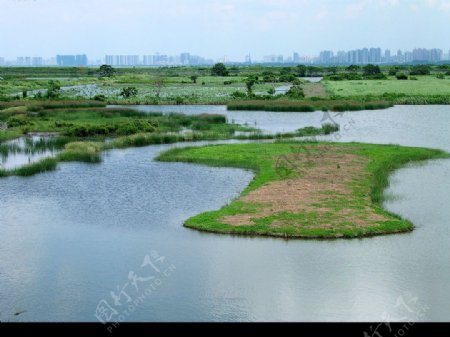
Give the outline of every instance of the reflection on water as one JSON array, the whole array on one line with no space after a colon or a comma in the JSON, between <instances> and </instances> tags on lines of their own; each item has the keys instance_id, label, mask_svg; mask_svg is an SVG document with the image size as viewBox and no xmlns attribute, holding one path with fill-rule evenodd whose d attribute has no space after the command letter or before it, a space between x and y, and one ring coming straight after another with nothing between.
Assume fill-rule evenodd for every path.
<instances>
[{"instance_id":1,"label":"reflection on water","mask_svg":"<svg viewBox=\"0 0 450 337\"><path fill-rule=\"evenodd\" d=\"M301 79L305 80L312 83L316 83L320 82L323 78L324 77L301 77Z\"/></svg>"},{"instance_id":2,"label":"reflection on water","mask_svg":"<svg viewBox=\"0 0 450 337\"><path fill-rule=\"evenodd\" d=\"M48 157L52 157L60 151L62 147L61 142L56 141L56 137L50 136L31 135L0 143L0 168L7 170L17 168L27 164L33 163Z\"/></svg>"},{"instance_id":3,"label":"reflection on water","mask_svg":"<svg viewBox=\"0 0 450 337\"><path fill-rule=\"evenodd\" d=\"M181 227L185 219L200 212L217 209L237 196L254 176L249 172L235 169L207 167L181 163L159 163L151 159L161 151L174 146L191 146L192 144L154 146L108 152L100 166L77 163L60 164L60 170L27 178L11 177L0 181L0 320L93 321L97 305L103 298L113 304L110 292L126 282L130 271L136 271L149 251L156 250L177 268L126 320L131 321L275 321L346 321L411 320L446 321L450 316L450 215L448 210L450 183L450 160L441 160L401 170L393 175L388 193L397 196L386 204L387 208L413 221L418 227L413 233L353 240L311 241L240 237L202 233ZM416 106L331 115L341 126L351 125L326 139L341 141L357 141L435 147L450 150L450 106ZM224 107L199 107L202 112L220 111L248 123L255 122L268 130L280 130L291 124L296 128L309 125L320 126L324 113L271 113L269 124L255 112L226 112ZM157 111L173 111L174 107L156 107ZM16 310L27 310L22 315L14 316ZM177 107L191 112L196 107Z\"/></svg>"}]
</instances>

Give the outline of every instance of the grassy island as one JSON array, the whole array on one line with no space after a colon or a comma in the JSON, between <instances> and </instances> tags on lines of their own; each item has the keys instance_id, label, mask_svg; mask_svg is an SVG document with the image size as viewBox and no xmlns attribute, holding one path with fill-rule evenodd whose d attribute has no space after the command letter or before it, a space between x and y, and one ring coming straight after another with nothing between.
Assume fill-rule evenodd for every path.
<instances>
[{"instance_id":1,"label":"grassy island","mask_svg":"<svg viewBox=\"0 0 450 337\"><path fill-rule=\"evenodd\" d=\"M214 166L243 168L254 171L256 176L239 198L219 210L205 213L192 217L185 222L186 227L209 232L235 234L272 236L291 238L349 238L406 232L411 231L414 227L412 223L386 211L382 207L384 189L388 186L388 175L407 163L440 158L448 158L448 154L440 150L383 145L351 143L343 144L315 142L279 142L271 144L251 144L221 145L172 149L160 155L157 160L195 163Z\"/></svg>"}]
</instances>

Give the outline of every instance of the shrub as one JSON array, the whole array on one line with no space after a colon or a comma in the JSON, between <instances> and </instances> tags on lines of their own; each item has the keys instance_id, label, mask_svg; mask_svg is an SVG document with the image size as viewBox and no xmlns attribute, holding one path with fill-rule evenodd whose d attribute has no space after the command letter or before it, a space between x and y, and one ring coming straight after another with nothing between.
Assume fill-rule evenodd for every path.
<instances>
[{"instance_id":1,"label":"shrub","mask_svg":"<svg viewBox=\"0 0 450 337\"><path fill-rule=\"evenodd\" d=\"M325 79L333 81L353 80L362 80L363 78L362 76L357 73L340 73L342 74L330 75L325 77Z\"/></svg>"},{"instance_id":2,"label":"shrub","mask_svg":"<svg viewBox=\"0 0 450 337\"><path fill-rule=\"evenodd\" d=\"M431 71L431 67L428 65L418 65L412 67L410 73L412 75L430 75Z\"/></svg>"},{"instance_id":3,"label":"shrub","mask_svg":"<svg viewBox=\"0 0 450 337\"><path fill-rule=\"evenodd\" d=\"M408 80L408 76L406 74L402 73L398 73L394 76L396 76L397 80Z\"/></svg>"},{"instance_id":4,"label":"shrub","mask_svg":"<svg viewBox=\"0 0 450 337\"><path fill-rule=\"evenodd\" d=\"M107 135L115 132L116 130L116 126L110 125L91 125L87 124L85 125L79 125L70 127L65 133L65 135L69 136L78 137L89 137L99 135Z\"/></svg>"},{"instance_id":5,"label":"shrub","mask_svg":"<svg viewBox=\"0 0 450 337\"><path fill-rule=\"evenodd\" d=\"M430 66L426 65L416 65L418 66L414 66L411 68L410 75L429 75L430 73Z\"/></svg>"},{"instance_id":6,"label":"shrub","mask_svg":"<svg viewBox=\"0 0 450 337\"><path fill-rule=\"evenodd\" d=\"M156 130L156 126L150 121L148 120L144 120L136 119L131 122L123 123L118 126L116 132L119 135L130 135L135 134L141 132L153 132Z\"/></svg>"},{"instance_id":7,"label":"shrub","mask_svg":"<svg viewBox=\"0 0 450 337\"><path fill-rule=\"evenodd\" d=\"M379 66L378 65L368 64L363 67L363 72L365 76L373 76L381 73L381 70Z\"/></svg>"},{"instance_id":8,"label":"shrub","mask_svg":"<svg viewBox=\"0 0 450 337\"><path fill-rule=\"evenodd\" d=\"M8 119L7 122L8 127L11 128L24 126L32 124L26 117L22 115L23 116L13 116Z\"/></svg>"},{"instance_id":9,"label":"shrub","mask_svg":"<svg viewBox=\"0 0 450 337\"><path fill-rule=\"evenodd\" d=\"M325 135L328 135L334 132L340 131L339 130L340 128L338 124L336 124L326 123L322 125L322 130Z\"/></svg>"},{"instance_id":10,"label":"shrub","mask_svg":"<svg viewBox=\"0 0 450 337\"><path fill-rule=\"evenodd\" d=\"M440 73L436 75L436 78L439 79L445 79L445 75L441 73Z\"/></svg>"},{"instance_id":11,"label":"shrub","mask_svg":"<svg viewBox=\"0 0 450 337\"><path fill-rule=\"evenodd\" d=\"M236 91L232 93L231 96L232 98L236 99L243 98L247 97L246 93L238 91Z\"/></svg>"},{"instance_id":12,"label":"shrub","mask_svg":"<svg viewBox=\"0 0 450 337\"><path fill-rule=\"evenodd\" d=\"M399 71L399 67L392 67L394 68L390 68L388 72L388 75L391 76L396 76Z\"/></svg>"},{"instance_id":13,"label":"shrub","mask_svg":"<svg viewBox=\"0 0 450 337\"><path fill-rule=\"evenodd\" d=\"M281 75L279 78L279 82L294 82L297 78L297 76L293 74L284 74L286 75Z\"/></svg>"},{"instance_id":14,"label":"shrub","mask_svg":"<svg viewBox=\"0 0 450 337\"><path fill-rule=\"evenodd\" d=\"M388 79L386 75L383 73L378 73L370 75L366 75L365 74L364 79L369 80L386 80Z\"/></svg>"},{"instance_id":15,"label":"shrub","mask_svg":"<svg viewBox=\"0 0 450 337\"><path fill-rule=\"evenodd\" d=\"M287 91L285 95L288 97L298 99L304 98L304 92L302 87L297 85L294 85Z\"/></svg>"},{"instance_id":16,"label":"shrub","mask_svg":"<svg viewBox=\"0 0 450 337\"><path fill-rule=\"evenodd\" d=\"M211 72L212 76L221 76L225 77L229 75L229 72L225 65L222 63L217 63L212 67Z\"/></svg>"},{"instance_id":17,"label":"shrub","mask_svg":"<svg viewBox=\"0 0 450 337\"><path fill-rule=\"evenodd\" d=\"M127 99L129 98L136 97L138 93L138 92L137 88L133 87L124 87L119 95Z\"/></svg>"},{"instance_id":18,"label":"shrub","mask_svg":"<svg viewBox=\"0 0 450 337\"><path fill-rule=\"evenodd\" d=\"M176 98L175 96L175 101L176 105L181 105L185 103L185 98L182 96L177 96Z\"/></svg>"},{"instance_id":19,"label":"shrub","mask_svg":"<svg viewBox=\"0 0 450 337\"><path fill-rule=\"evenodd\" d=\"M95 95L93 99L97 101L106 101L106 96L101 94L97 94L99 95Z\"/></svg>"}]
</instances>

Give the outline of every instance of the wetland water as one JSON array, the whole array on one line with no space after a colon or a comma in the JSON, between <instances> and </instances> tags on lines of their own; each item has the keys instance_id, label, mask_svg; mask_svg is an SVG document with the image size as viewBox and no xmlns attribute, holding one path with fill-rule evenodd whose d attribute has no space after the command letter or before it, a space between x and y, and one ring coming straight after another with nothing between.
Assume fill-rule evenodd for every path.
<instances>
[{"instance_id":1,"label":"wetland water","mask_svg":"<svg viewBox=\"0 0 450 337\"><path fill-rule=\"evenodd\" d=\"M61 150L61 146L52 142L53 137L45 135L32 135L30 136L25 136L1 143L0 144L0 169L10 170L29 164L36 162L44 158L53 157Z\"/></svg>"},{"instance_id":2,"label":"wetland water","mask_svg":"<svg viewBox=\"0 0 450 337\"><path fill-rule=\"evenodd\" d=\"M413 233L352 240L311 241L240 237L202 233L181 227L184 219L204 211L217 209L237 196L252 178L252 173L237 169L212 168L181 163L159 163L151 160L161 151L178 145L163 145L106 152L103 164L63 163L57 171L26 178L12 177L0 180L0 321L95 321L94 312L102 298L114 303L109 293L129 281L130 271L139 271L145 255L155 250L166 258L165 263L176 268L126 319L126 321L245 321L344 321L409 320L446 321L450 316L450 196L450 160L441 160L399 170L392 177L387 208L413 221L417 227ZM450 151L450 106L398 106L387 110L352 112L329 116L342 126L339 134L325 138L334 141L355 141L441 148ZM324 120L324 113L226 112L224 107L196 106L152 107L138 106L138 110L193 113L224 113L237 123L245 122L271 132L288 131L306 126L319 126Z\"/></svg>"}]
</instances>

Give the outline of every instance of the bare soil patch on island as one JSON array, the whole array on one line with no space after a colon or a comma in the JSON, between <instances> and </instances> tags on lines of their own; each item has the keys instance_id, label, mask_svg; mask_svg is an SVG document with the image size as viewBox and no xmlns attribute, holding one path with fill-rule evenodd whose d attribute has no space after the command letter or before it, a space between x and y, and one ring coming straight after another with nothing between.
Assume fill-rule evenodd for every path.
<instances>
[{"instance_id":1,"label":"bare soil patch on island","mask_svg":"<svg viewBox=\"0 0 450 337\"><path fill-rule=\"evenodd\" d=\"M331 148L324 146L315 148L316 154L308 153L289 154L284 158L295 171L296 177L285 180L272 182L257 189L244 196L240 197L240 202L258 205L258 212L226 216L221 219L223 223L234 226L253 226L258 219L265 218L282 213L290 213L317 214L315 223L309 223L303 219L274 219L270 225L274 227L291 226L306 226L310 228L332 228L336 226L358 227L377 226L379 221L388 221L388 217L376 213L374 209L370 207L370 198L368 193L365 199L368 204L357 207L351 202L353 191L352 184L354 185L369 174L365 169L368 162L367 158L353 154L345 153L338 147ZM341 202L344 198L348 202Z\"/></svg>"}]
</instances>

